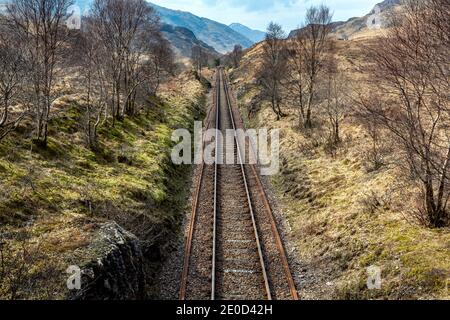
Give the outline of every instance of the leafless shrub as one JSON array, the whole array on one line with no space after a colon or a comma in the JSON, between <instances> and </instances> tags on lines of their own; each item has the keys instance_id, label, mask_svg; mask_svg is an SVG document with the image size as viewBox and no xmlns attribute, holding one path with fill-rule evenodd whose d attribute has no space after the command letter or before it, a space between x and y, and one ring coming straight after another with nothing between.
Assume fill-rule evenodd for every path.
<instances>
[{"instance_id":1,"label":"leafless shrub","mask_svg":"<svg viewBox=\"0 0 450 320\"><path fill-rule=\"evenodd\" d=\"M368 136L370 140L370 145L366 146L363 154L365 161L364 165L367 172L374 172L379 170L386 165L386 155L389 150L385 136L383 136L383 127L377 123L375 118L371 117L371 115L367 115L355 114L355 116L358 120L363 126L365 132Z\"/></svg>"},{"instance_id":2,"label":"leafless shrub","mask_svg":"<svg viewBox=\"0 0 450 320\"><path fill-rule=\"evenodd\" d=\"M36 136L37 142L45 146L47 145L48 135L48 127L51 111L51 107L55 97L53 92L55 80L55 68L61 57L61 50L68 31L63 25L66 21L68 8L73 2L72 0L15 0L7 5L7 18L6 20L8 31L16 37L30 66L30 76L32 80L33 95L32 99L33 113L35 119L36 129Z\"/></svg>"},{"instance_id":3,"label":"leafless shrub","mask_svg":"<svg viewBox=\"0 0 450 320\"><path fill-rule=\"evenodd\" d=\"M422 203L418 209L425 225L435 227L449 226L450 220L450 211L448 206L450 197L450 130L450 109L449 100L450 84L447 77L450 72L450 48L448 23L441 18L450 15L450 6L446 0L421 1L409 0L405 2L403 14L392 17L390 34L381 39L379 45L375 48L373 58L374 63L372 87L376 87L377 91L359 99L360 106L380 124L389 131L401 156L408 165L412 178L420 183Z\"/></svg>"},{"instance_id":4,"label":"leafless shrub","mask_svg":"<svg viewBox=\"0 0 450 320\"><path fill-rule=\"evenodd\" d=\"M207 66L208 62L208 55L204 48L200 46L197 45L192 48L191 55L191 61L194 67L194 69L200 76L202 73L203 68Z\"/></svg>"},{"instance_id":5,"label":"leafless shrub","mask_svg":"<svg viewBox=\"0 0 450 320\"><path fill-rule=\"evenodd\" d=\"M6 235L0 233L0 297L6 299L12 300L29 298L36 288L40 285L41 281L55 281L56 269L51 264L39 246L31 244L29 240L29 235L26 231L16 234L10 234ZM48 296L43 297L50 298L55 292L42 292ZM39 260L39 270L37 270L38 262Z\"/></svg>"},{"instance_id":6,"label":"leafless shrub","mask_svg":"<svg viewBox=\"0 0 450 320\"><path fill-rule=\"evenodd\" d=\"M282 81L285 75L286 67L286 51L283 43L285 36L285 34L281 26L277 23L271 22L267 29L266 40L263 47L263 62L261 67L257 76L261 89L261 98L266 101L270 102L273 111L279 121L284 114L281 109L282 99L283 101L282 86Z\"/></svg>"},{"instance_id":7,"label":"leafless shrub","mask_svg":"<svg viewBox=\"0 0 450 320\"><path fill-rule=\"evenodd\" d=\"M155 76L160 79L161 62L157 62L158 67L154 71L160 74L147 74L146 64L153 58L162 59L162 54L149 51L155 44L154 39L160 36L159 29L159 19L154 10L143 0L95 0L92 6L92 12L90 16L90 23L91 33L96 34L96 40L100 45L104 55L105 62L107 67L104 74L111 97L108 102L113 125L126 115L133 116L136 112L136 99L140 88L147 83L150 78ZM169 53L168 57L172 56L167 46L161 42L157 42L156 45L162 45L165 53Z\"/></svg>"},{"instance_id":8,"label":"leafless shrub","mask_svg":"<svg viewBox=\"0 0 450 320\"><path fill-rule=\"evenodd\" d=\"M376 193L372 190L369 194L365 195L360 201L360 203L364 211L365 212L373 214L374 213L381 207L383 206L383 202L382 201Z\"/></svg>"},{"instance_id":9,"label":"leafless shrub","mask_svg":"<svg viewBox=\"0 0 450 320\"><path fill-rule=\"evenodd\" d=\"M371 190L363 195L359 202L363 211L367 213L373 214L377 212L378 210L383 209L389 209L392 205L392 197L394 193L394 189L390 189L381 194L373 190Z\"/></svg>"},{"instance_id":10,"label":"leafless shrub","mask_svg":"<svg viewBox=\"0 0 450 320\"><path fill-rule=\"evenodd\" d=\"M312 117L313 109L317 104L317 89L319 78L323 72L330 52L332 52L332 42L329 37L331 30L330 24L332 19L332 15L328 7L324 6L312 7L307 10L304 26L288 44L288 52L289 66L287 76L287 88L292 100L298 105L301 127L308 128L312 128L313 124Z\"/></svg>"},{"instance_id":11,"label":"leafless shrub","mask_svg":"<svg viewBox=\"0 0 450 320\"><path fill-rule=\"evenodd\" d=\"M340 130L342 121L348 116L349 92L349 80L344 71L338 70L337 65L334 59L330 59L326 67L326 79L324 84L325 88L325 93L324 112L327 116L330 130L330 142L337 147L341 142L341 134Z\"/></svg>"},{"instance_id":12,"label":"leafless shrub","mask_svg":"<svg viewBox=\"0 0 450 320\"><path fill-rule=\"evenodd\" d=\"M28 110L25 98L27 98L23 89L27 84L29 67L25 57L15 37L7 32L4 27L0 27L0 99L1 103L0 110L0 141L18 126L25 116ZM11 110L13 106L18 104L22 104L22 110L13 115Z\"/></svg>"},{"instance_id":13,"label":"leafless shrub","mask_svg":"<svg viewBox=\"0 0 450 320\"><path fill-rule=\"evenodd\" d=\"M241 60L243 55L243 50L241 45L235 45L235 46L232 53L231 54L231 60L234 68L238 68L240 65Z\"/></svg>"}]
</instances>

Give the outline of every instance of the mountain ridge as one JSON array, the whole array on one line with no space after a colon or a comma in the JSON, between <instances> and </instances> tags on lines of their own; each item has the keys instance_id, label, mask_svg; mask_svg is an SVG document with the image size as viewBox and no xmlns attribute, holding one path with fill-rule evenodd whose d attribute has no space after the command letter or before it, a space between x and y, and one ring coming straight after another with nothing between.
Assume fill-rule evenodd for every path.
<instances>
[{"instance_id":1,"label":"mountain ridge","mask_svg":"<svg viewBox=\"0 0 450 320\"><path fill-rule=\"evenodd\" d=\"M192 31L188 29L183 27L179 27L167 24L162 24L161 29L160 29L164 37L170 42L175 53L177 57L182 58L189 58L191 55L193 46L198 46L203 48L204 52L211 56L218 56L219 54L215 49L202 41L198 39Z\"/></svg>"},{"instance_id":2,"label":"mountain ridge","mask_svg":"<svg viewBox=\"0 0 450 320\"><path fill-rule=\"evenodd\" d=\"M161 20L161 24L165 29L168 24L174 27L179 27L190 30L195 36L197 40L201 41L208 47L213 47L215 52L224 54L232 51L235 45L238 44L244 48L248 48L252 46L254 42L235 30L226 25L210 19L197 16L189 12L179 10L175 10L163 7L147 1L148 5L155 9ZM81 8L83 13L89 8L93 0L76 0L76 4ZM187 38L178 39L175 37L177 32L168 34L166 31L165 35L170 35L171 40L177 42L174 49L181 49L180 46L186 46L180 44ZM180 29L174 29L170 31L181 31ZM187 35L182 32L178 35ZM180 50L185 52L185 49ZM201 43L200 46L204 47Z\"/></svg>"},{"instance_id":3,"label":"mountain ridge","mask_svg":"<svg viewBox=\"0 0 450 320\"><path fill-rule=\"evenodd\" d=\"M149 5L153 7L160 16L163 23L186 28L192 31L198 39L206 43L220 53L226 53L232 51L235 45L238 44L245 48L249 48L255 43L226 25L207 18L199 17L189 12L178 10L174 10L159 6L150 2Z\"/></svg>"},{"instance_id":4,"label":"mountain ridge","mask_svg":"<svg viewBox=\"0 0 450 320\"><path fill-rule=\"evenodd\" d=\"M357 36L366 35L370 34L370 29L378 29L386 27L385 18L386 14L396 10L401 7L402 0L385 0L373 6L375 7L367 14L361 17L353 17L345 21L331 22L332 32L338 39L348 39ZM290 31L289 38L294 37L302 28ZM376 32L372 32L372 34L377 34ZM374 25L372 28L369 24Z\"/></svg>"},{"instance_id":5,"label":"mountain ridge","mask_svg":"<svg viewBox=\"0 0 450 320\"><path fill-rule=\"evenodd\" d=\"M240 23L233 23L228 26L232 29L246 37L255 43L261 42L265 39L266 33L262 31L258 30L252 29Z\"/></svg>"},{"instance_id":6,"label":"mountain ridge","mask_svg":"<svg viewBox=\"0 0 450 320\"><path fill-rule=\"evenodd\" d=\"M369 13L362 17L358 17L352 18L347 21L333 30L337 37L345 39L368 35L374 35L378 34L377 29L382 29L387 27L386 19L386 15L399 9L402 5L402 0L385 0L373 6L374 7Z\"/></svg>"}]
</instances>

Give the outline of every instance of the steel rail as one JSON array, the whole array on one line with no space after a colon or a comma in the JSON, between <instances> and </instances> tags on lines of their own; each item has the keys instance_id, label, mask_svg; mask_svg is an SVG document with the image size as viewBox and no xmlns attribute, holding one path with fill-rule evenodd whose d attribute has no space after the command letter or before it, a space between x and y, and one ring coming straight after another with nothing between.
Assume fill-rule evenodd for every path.
<instances>
[{"instance_id":1,"label":"steel rail","mask_svg":"<svg viewBox=\"0 0 450 320\"><path fill-rule=\"evenodd\" d=\"M223 81L222 74L220 74L223 85L227 104L227 106L229 111L234 132L234 136L236 144L239 160L247 197L248 204L250 211L254 233L259 256L266 294L268 300L272 300L272 296L268 278L263 254L261 244L254 211L246 176L245 171L244 163L245 159L243 159L240 147L239 140L236 133L236 126L233 112L229 97L228 88L226 81Z\"/></svg>"},{"instance_id":2,"label":"steel rail","mask_svg":"<svg viewBox=\"0 0 450 320\"><path fill-rule=\"evenodd\" d=\"M267 299L271 300L272 296L257 225L245 169L244 161L236 131L237 128L233 105L231 101L231 95L226 74L222 68L217 68L216 75L215 106L208 112L206 129L210 129L213 122L213 113L215 110L216 136L214 187L214 201L212 259L211 282L211 301L216 299L217 232L218 202L218 177L219 163L218 158L220 153L218 136L219 136L222 91L222 87L225 94L225 99L235 134L235 140L239 158L250 213L262 272ZM266 194L260 177L257 171L257 166L253 164L249 165L254 176L258 187L258 192L264 205L270 223L273 236L282 262L283 268L285 274L292 298L298 301L298 295L289 265L285 249L279 233L274 215ZM196 225L200 194L205 176L205 162L202 161L198 180L194 195L193 205L188 233L185 240L185 251L181 284L180 291L180 300L186 300L190 264L190 260L192 249L193 236ZM240 125L243 129L243 123L242 118L238 112L236 117ZM207 142L203 139L203 148ZM255 153L252 145L252 152Z\"/></svg>"},{"instance_id":3,"label":"steel rail","mask_svg":"<svg viewBox=\"0 0 450 320\"><path fill-rule=\"evenodd\" d=\"M221 87L221 75L219 70L218 72L217 79L218 83L216 95L216 126L215 149L215 161L214 184L214 202L213 225L213 246L212 255L211 286L211 300L216 300L216 270L217 234L217 217L218 209L217 211L218 203L218 167L219 145L219 133L220 109Z\"/></svg>"},{"instance_id":4,"label":"steel rail","mask_svg":"<svg viewBox=\"0 0 450 320\"><path fill-rule=\"evenodd\" d=\"M269 202L263 185L260 176L257 171L257 168L255 164L250 164L251 170L254 176L258 186L260 197L264 204L265 209L271 225L272 233L276 243L279 254L280 255L283 267L290 291L293 300L299 300L298 294L294 280L290 269L289 264L284 246L278 230L277 224L275 220L272 208ZM230 101L228 85L225 83L226 89L227 100ZM253 148L253 144L251 144L254 155L256 160L255 150ZM242 118L239 118L242 127L243 125ZM231 109L231 103L229 103L230 107ZM231 111L232 114L232 108Z\"/></svg>"},{"instance_id":5,"label":"steel rail","mask_svg":"<svg viewBox=\"0 0 450 320\"><path fill-rule=\"evenodd\" d=\"M199 180L195 190L192 210L188 233L185 240L184 258L180 289L179 300L186 300L187 286L189 271L189 267L192 248L192 243L199 202L199 197L201 189L203 182L205 167L205 163L202 158L202 162L200 166ZM212 122L211 115L214 109L218 109L218 103L219 99L216 91L215 108L211 109L208 114L206 128L210 128ZM216 88L220 89L220 85L218 82L218 76L216 76ZM204 149L206 142L202 137L203 145L203 149Z\"/></svg>"}]
</instances>

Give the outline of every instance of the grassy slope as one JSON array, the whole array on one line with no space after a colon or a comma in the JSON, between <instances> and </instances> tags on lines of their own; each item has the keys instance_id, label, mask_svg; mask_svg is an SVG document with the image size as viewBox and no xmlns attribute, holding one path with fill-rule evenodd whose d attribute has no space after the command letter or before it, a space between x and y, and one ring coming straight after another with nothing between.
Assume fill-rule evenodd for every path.
<instances>
[{"instance_id":1,"label":"grassy slope","mask_svg":"<svg viewBox=\"0 0 450 320\"><path fill-rule=\"evenodd\" d=\"M296 129L297 117L292 110L290 116L277 123L269 108L265 105L256 117L247 120L249 127L281 128L281 145L282 168L280 174L271 179L290 227L289 237L295 245L299 260L318 276L317 283L301 288L306 298L368 299L373 298L405 299L426 298L450 298L448 287L450 276L450 230L431 230L409 223L405 218L405 213L415 205L408 195L412 190L396 190L399 174L397 166L387 166L378 171L369 173L365 168L364 155L371 143L359 125L351 119L346 120L342 129L346 141L335 158L328 154L322 143L315 144ZM253 76L259 48L255 48L244 57L242 69L234 72L235 83L240 93L239 101L244 114L249 110L252 99L258 91L254 85ZM367 290L366 283L368 276L365 269L370 266L379 266L382 270L382 290ZM340 61L358 62L360 51L352 41L339 46ZM389 154L386 161L395 160L395 154Z\"/></svg>"},{"instance_id":2,"label":"grassy slope","mask_svg":"<svg viewBox=\"0 0 450 320\"><path fill-rule=\"evenodd\" d=\"M9 250L13 252L24 245L31 256L20 260L32 269L24 275L26 279L36 278L35 284L19 289L18 296L28 298L60 298L64 293L64 270L71 264L77 264L84 259L84 250L89 243L92 234L100 222L113 219L135 232L145 241L149 250L157 251L152 259L158 262L171 233L176 233L181 218L180 211L184 205L188 167L174 167L170 160L172 130L178 128L192 128L194 118L202 118L204 103L204 87L190 74L184 74L181 79L166 86L160 99L148 114L143 113L138 117L118 123L115 128L103 127L99 131L100 151L94 152L85 147L79 122L82 108L75 99L65 98L60 103L58 115L51 124L52 130L48 148L44 150L31 150L30 140L22 137L27 134L27 127L12 135L0 145L0 228ZM10 280L0 281L0 297L9 297L11 283L18 280L15 276ZM44 282L45 292L39 286ZM10 257L21 257L16 253Z\"/></svg>"}]
</instances>

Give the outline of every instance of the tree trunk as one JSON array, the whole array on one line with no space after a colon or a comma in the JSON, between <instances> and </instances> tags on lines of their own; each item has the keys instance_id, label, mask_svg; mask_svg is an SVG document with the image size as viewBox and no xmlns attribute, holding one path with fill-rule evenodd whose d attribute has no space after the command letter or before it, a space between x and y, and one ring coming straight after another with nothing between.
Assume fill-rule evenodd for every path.
<instances>
[{"instance_id":1,"label":"tree trunk","mask_svg":"<svg viewBox=\"0 0 450 320\"><path fill-rule=\"evenodd\" d=\"M335 124L334 141L337 144L341 142L340 135L340 128L339 121L336 121Z\"/></svg>"},{"instance_id":2,"label":"tree trunk","mask_svg":"<svg viewBox=\"0 0 450 320\"><path fill-rule=\"evenodd\" d=\"M311 83L309 87L309 96L308 101L307 112L305 122L305 128L307 129L311 129L312 127L312 121L311 116L312 118L312 112L311 110L314 97L314 93L315 87L314 82L314 78L311 78Z\"/></svg>"},{"instance_id":3,"label":"tree trunk","mask_svg":"<svg viewBox=\"0 0 450 320\"><path fill-rule=\"evenodd\" d=\"M117 81L116 86L115 84L116 90L116 113L115 118L116 120L120 120L121 118L121 114L120 97L120 84L117 82L121 82L119 81L121 80Z\"/></svg>"},{"instance_id":4,"label":"tree trunk","mask_svg":"<svg viewBox=\"0 0 450 320\"><path fill-rule=\"evenodd\" d=\"M4 111L0 120L0 127L3 127L6 123L8 116L8 103L9 105L8 98L8 94L6 94L4 98Z\"/></svg>"},{"instance_id":5,"label":"tree trunk","mask_svg":"<svg viewBox=\"0 0 450 320\"><path fill-rule=\"evenodd\" d=\"M312 109L308 108L305 121L304 126L307 129L311 129L312 127L311 114L311 110Z\"/></svg>"}]
</instances>

